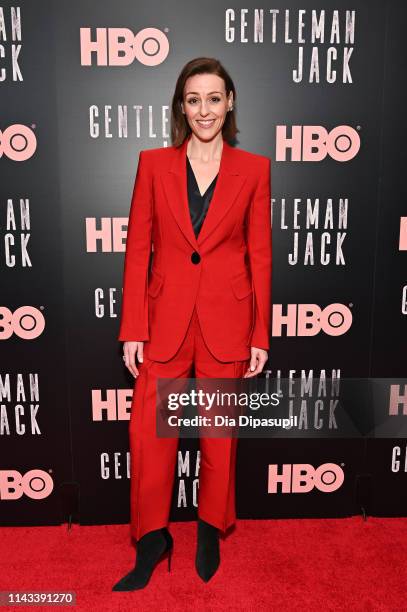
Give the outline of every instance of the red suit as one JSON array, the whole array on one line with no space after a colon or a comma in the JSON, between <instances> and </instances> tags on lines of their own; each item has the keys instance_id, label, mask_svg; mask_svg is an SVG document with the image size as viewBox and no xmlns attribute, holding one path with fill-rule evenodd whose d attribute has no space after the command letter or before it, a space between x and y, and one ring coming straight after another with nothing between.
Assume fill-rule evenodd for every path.
<instances>
[{"instance_id":1,"label":"red suit","mask_svg":"<svg viewBox=\"0 0 407 612\"><path fill-rule=\"evenodd\" d=\"M270 158L231 147L224 139L220 166L215 190L200 233L195 238L188 206L186 158L188 137L181 146L144 150L140 154L129 219L124 272L122 309L119 341L144 341L144 359L134 389L130 427L132 535L138 539L149 530L167 526L177 447L177 439L155 438L155 381L157 377L189 377L193 363L196 377L241 377L250 362L250 346L269 349L271 294L272 243L271 224ZM234 522L234 463L236 440L209 438L201 443L199 516L224 530ZM151 250L154 258L150 269Z\"/></svg>"}]
</instances>

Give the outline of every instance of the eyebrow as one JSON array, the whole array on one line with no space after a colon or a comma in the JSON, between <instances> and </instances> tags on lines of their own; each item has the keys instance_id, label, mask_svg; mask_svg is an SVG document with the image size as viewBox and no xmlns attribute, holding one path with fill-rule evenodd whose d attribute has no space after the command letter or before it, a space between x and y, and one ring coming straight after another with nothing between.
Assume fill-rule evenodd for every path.
<instances>
[{"instance_id":1,"label":"eyebrow","mask_svg":"<svg viewBox=\"0 0 407 612\"><path fill-rule=\"evenodd\" d=\"M214 91L210 92L206 95L210 95L216 93L222 94L224 92L217 91ZM197 92L187 92L186 95L192 94L199 95L199 93Z\"/></svg>"}]
</instances>

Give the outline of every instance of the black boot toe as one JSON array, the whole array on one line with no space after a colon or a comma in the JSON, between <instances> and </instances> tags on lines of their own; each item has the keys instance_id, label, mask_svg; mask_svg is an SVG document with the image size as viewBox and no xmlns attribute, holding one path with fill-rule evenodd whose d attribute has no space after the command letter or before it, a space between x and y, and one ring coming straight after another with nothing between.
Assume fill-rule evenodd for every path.
<instances>
[{"instance_id":1,"label":"black boot toe","mask_svg":"<svg viewBox=\"0 0 407 612\"><path fill-rule=\"evenodd\" d=\"M170 570L170 563L173 546L173 540L171 535L167 529L160 529L146 533L137 543L137 554L135 567L112 587L112 591L132 591L144 588L148 583L154 569L157 564L164 556L168 555L168 570Z\"/></svg>"},{"instance_id":2,"label":"black boot toe","mask_svg":"<svg viewBox=\"0 0 407 612\"><path fill-rule=\"evenodd\" d=\"M198 574L204 582L208 582L216 572L220 563L219 538L219 529L200 519L198 521L198 540L195 564L196 569Z\"/></svg>"}]
</instances>

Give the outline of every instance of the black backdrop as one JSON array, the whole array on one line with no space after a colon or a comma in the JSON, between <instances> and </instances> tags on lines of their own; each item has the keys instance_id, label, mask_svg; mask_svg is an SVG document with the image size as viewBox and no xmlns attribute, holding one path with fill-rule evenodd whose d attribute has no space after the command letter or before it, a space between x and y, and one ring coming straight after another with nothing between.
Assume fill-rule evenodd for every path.
<instances>
[{"instance_id":1,"label":"black backdrop","mask_svg":"<svg viewBox=\"0 0 407 612\"><path fill-rule=\"evenodd\" d=\"M371 2L324 2L323 9L308 0L263 8L263 28L254 25L261 9L255 3L237 2L230 7L208 0L202 12L197 2L122 1L119 5L99 0L65 3L0 3L0 214L1 252L0 475L1 521L2 525L55 524L71 519L86 524L127 522L130 469L127 432L133 380L123 366L118 333L126 227L139 150L169 145L170 102L178 72L189 59L203 54L220 58L237 86L238 147L272 157L273 248L273 328L268 375L285 377L298 376L382 379L383 408L389 415L390 397L395 388L406 399L406 320L407 316L405 159L402 143L406 141L404 24L407 11L401 2L378 0ZM407 515L407 449L404 437L375 434L366 438L324 439L311 429L307 438L239 441L237 501L238 517L346 516L361 512L379 515ZM269 465L279 470L298 464L341 466L345 482L333 492L268 491ZM172 511L173 520L189 520L196 515L198 441L181 440ZM335 317L311 334L302 329L305 305L331 309L348 317L349 329L334 326ZM115 39L137 34L134 59L129 46L115 59ZM307 149L307 133L324 130L329 144ZM325 39L313 40L313 14L324 17ZM98 42L98 51L87 55L86 39ZM296 79L299 57L303 57L302 78ZM318 226L311 221L318 200ZM347 154L339 155L350 143L358 145ZM280 318L290 312L289 326ZM295 138L285 149L284 138Z\"/></svg>"}]
</instances>

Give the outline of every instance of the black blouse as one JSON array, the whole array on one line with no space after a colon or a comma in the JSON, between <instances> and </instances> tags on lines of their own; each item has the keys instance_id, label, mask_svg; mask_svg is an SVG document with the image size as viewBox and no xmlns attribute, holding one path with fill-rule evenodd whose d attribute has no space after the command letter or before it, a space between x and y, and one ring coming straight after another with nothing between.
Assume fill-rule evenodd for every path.
<instances>
[{"instance_id":1,"label":"black blouse","mask_svg":"<svg viewBox=\"0 0 407 612\"><path fill-rule=\"evenodd\" d=\"M188 156L186 156L187 164L187 177L188 195L190 215L196 238L197 237L203 224L205 218L215 189L218 173L215 177L203 195L200 194L199 188L190 162Z\"/></svg>"}]
</instances>

